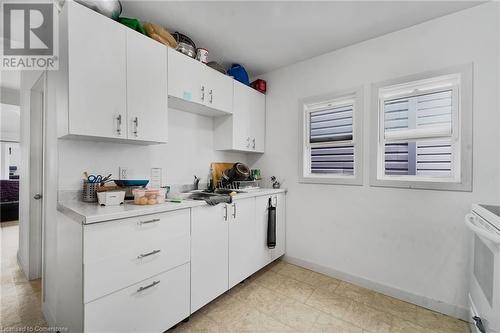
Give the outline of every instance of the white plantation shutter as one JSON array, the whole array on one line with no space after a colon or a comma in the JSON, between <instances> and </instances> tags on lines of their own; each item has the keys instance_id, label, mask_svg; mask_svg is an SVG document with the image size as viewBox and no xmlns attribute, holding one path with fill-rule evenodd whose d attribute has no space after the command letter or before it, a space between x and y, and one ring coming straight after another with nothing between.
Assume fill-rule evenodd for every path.
<instances>
[{"instance_id":1,"label":"white plantation shutter","mask_svg":"<svg viewBox=\"0 0 500 333\"><path fill-rule=\"evenodd\" d=\"M310 112L310 143L330 142L352 140L353 136L353 105L352 104L345 106L340 106L329 108L325 110Z\"/></svg>"},{"instance_id":2,"label":"white plantation shutter","mask_svg":"<svg viewBox=\"0 0 500 333\"><path fill-rule=\"evenodd\" d=\"M307 111L308 130L307 143L309 151L309 170L310 174L323 175L327 174L336 175L350 176L354 175L354 166L355 162L353 138L353 126L354 100L352 96L348 96L339 100L323 102L310 105Z\"/></svg>"},{"instance_id":3,"label":"white plantation shutter","mask_svg":"<svg viewBox=\"0 0 500 333\"><path fill-rule=\"evenodd\" d=\"M449 84L448 87L440 89L431 89L428 93L422 87L416 88L404 96L404 93L400 93L394 98L388 97L382 100L383 112L384 174L390 176L411 175L429 177L452 177L453 150L452 143L454 88Z\"/></svg>"}]
</instances>

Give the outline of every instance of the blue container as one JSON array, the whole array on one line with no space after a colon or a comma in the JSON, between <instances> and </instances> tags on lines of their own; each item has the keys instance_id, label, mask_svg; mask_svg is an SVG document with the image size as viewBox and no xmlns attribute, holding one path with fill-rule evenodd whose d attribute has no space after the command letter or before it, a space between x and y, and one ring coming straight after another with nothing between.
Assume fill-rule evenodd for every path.
<instances>
[{"instance_id":1,"label":"blue container","mask_svg":"<svg viewBox=\"0 0 500 333\"><path fill-rule=\"evenodd\" d=\"M227 70L228 75L234 77L234 79L248 86L250 86L249 77L247 72L244 67L238 64L234 64Z\"/></svg>"}]
</instances>

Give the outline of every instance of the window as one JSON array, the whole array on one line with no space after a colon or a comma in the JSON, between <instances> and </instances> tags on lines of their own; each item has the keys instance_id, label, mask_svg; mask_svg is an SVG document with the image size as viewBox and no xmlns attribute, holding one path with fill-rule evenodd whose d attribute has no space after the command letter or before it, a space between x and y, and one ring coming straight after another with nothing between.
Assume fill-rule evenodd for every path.
<instances>
[{"instance_id":1,"label":"window","mask_svg":"<svg viewBox=\"0 0 500 333\"><path fill-rule=\"evenodd\" d=\"M301 175L301 182L347 184L361 184L362 172L361 167L361 118L360 114L361 104L361 91L352 91L348 93L311 98L304 100L301 104L301 117L303 121L303 142L301 143L303 147Z\"/></svg>"},{"instance_id":2,"label":"window","mask_svg":"<svg viewBox=\"0 0 500 333\"><path fill-rule=\"evenodd\" d=\"M376 128L375 149L376 170L376 174L372 177L372 185L457 190L471 190L471 143L472 133L471 123L472 107L471 66L452 72L438 73L423 75L417 79L396 80L396 82L376 85L373 92L376 99L374 109L378 112Z\"/></svg>"}]
</instances>

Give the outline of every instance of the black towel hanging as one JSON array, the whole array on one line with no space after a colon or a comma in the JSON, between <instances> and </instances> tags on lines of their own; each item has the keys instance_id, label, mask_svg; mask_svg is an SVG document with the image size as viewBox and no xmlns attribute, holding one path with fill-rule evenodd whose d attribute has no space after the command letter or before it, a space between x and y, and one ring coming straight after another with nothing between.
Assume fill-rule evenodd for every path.
<instances>
[{"instance_id":1,"label":"black towel hanging","mask_svg":"<svg viewBox=\"0 0 500 333\"><path fill-rule=\"evenodd\" d=\"M269 198L268 205L268 218L267 239L267 247L271 249L274 249L276 245L276 207L272 205L272 198Z\"/></svg>"}]
</instances>

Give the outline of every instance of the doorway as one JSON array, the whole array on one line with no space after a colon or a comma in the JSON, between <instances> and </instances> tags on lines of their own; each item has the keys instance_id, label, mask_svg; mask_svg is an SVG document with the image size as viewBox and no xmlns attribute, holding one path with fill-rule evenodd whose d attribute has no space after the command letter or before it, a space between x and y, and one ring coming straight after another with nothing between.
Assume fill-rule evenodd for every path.
<instances>
[{"instance_id":1,"label":"doorway","mask_svg":"<svg viewBox=\"0 0 500 333\"><path fill-rule=\"evenodd\" d=\"M8 174L9 181L16 180L18 185L17 198L18 218L8 222L3 222L3 213L0 231L1 243L1 270L2 276L1 287L2 293L0 313L2 318L2 327L15 329L22 327L42 327L47 325L42 311L43 291L42 275L43 267L43 227L45 211L43 201L45 164L44 160L46 99L46 73L32 72L28 74L23 73L25 79L23 83L19 72L17 89L3 87L5 75L2 71L2 103L9 96L8 92L16 91L17 95L18 124L16 145L4 148L4 137L7 133L2 130L2 166L1 170L2 178L2 192L7 191L3 177ZM2 126L12 127L12 118L7 126L7 121L3 116L5 108L2 108ZM8 153L9 159L4 158Z\"/></svg>"}]
</instances>

